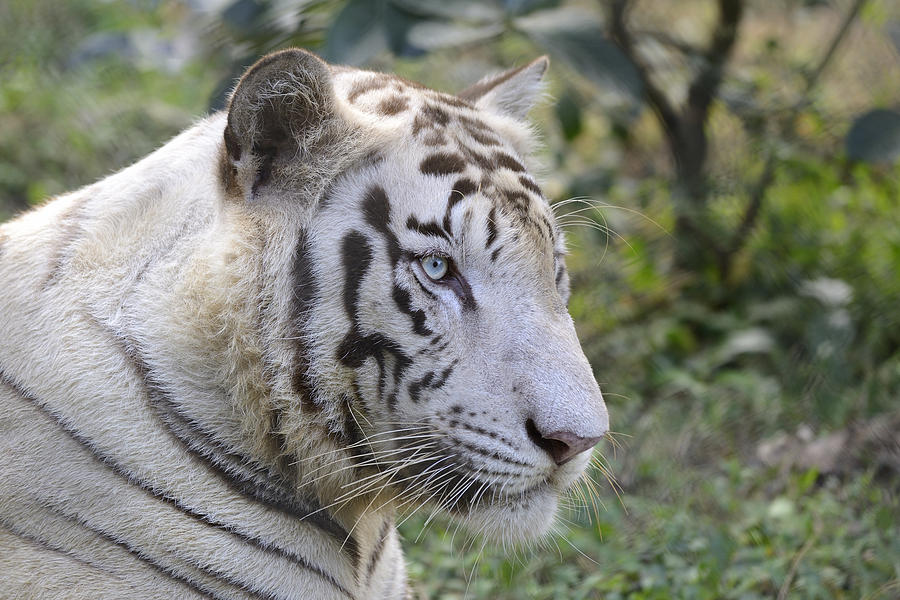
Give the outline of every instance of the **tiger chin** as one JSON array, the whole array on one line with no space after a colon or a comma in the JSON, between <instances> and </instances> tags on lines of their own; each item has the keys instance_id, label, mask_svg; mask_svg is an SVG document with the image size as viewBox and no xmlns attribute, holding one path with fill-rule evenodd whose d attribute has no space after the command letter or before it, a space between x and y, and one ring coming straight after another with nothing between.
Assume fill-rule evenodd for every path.
<instances>
[{"instance_id":1,"label":"tiger chin","mask_svg":"<svg viewBox=\"0 0 900 600\"><path fill-rule=\"evenodd\" d=\"M563 237L531 171L532 133L525 116L540 93L546 58L485 79L452 96L394 76L328 64L304 50L292 49L268 55L247 70L232 93L227 109L205 118L144 159L97 183L54 199L0 227L0 596L52 598L406 598L409 592L395 520L413 510L442 511L502 545L529 542L551 529L560 496L583 474L593 447L609 429L606 408L567 311L568 284Z\"/></svg>"}]
</instances>

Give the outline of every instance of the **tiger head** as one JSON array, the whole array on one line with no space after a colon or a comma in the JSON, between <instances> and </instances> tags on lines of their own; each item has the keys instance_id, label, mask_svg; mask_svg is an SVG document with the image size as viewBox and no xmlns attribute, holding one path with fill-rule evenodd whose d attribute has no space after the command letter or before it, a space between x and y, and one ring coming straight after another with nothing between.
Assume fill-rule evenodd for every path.
<instances>
[{"instance_id":1,"label":"tiger head","mask_svg":"<svg viewBox=\"0 0 900 600\"><path fill-rule=\"evenodd\" d=\"M546 58L481 82L454 97L393 76L328 65L309 53L292 49L263 58L243 76L230 101L221 167L225 195L268 224L272 243L294 238L282 251L290 265L290 299L281 306L278 344L290 339L291 356L282 369L287 418L278 426L299 469L301 482L320 479L324 469L335 474L330 492L320 492L333 501L385 498L395 507L437 506L475 529L512 544L543 534L552 526L559 496L584 472L594 446L608 430L608 417L601 393L579 343L566 307L569 289L563 238L548 203L526 166L532 136L524 117L541 88ZM331 440L328 453L312 447L314 426Z\"/></svg>"}]
</instances>

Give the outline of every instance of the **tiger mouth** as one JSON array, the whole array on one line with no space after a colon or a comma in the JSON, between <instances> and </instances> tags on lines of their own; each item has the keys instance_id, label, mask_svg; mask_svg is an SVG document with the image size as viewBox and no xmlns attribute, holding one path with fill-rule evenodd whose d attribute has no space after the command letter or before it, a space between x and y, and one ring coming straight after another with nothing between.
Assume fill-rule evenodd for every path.
<instances>
[{"instance_id":1,"label":"tiger mouth","mask_svg":"<svg viewBox=\"0 0 900 600\"><path fill-rule=\"evenodd\" d=\"M510 490L510 485L515 482L509 479L503 480L484 478L485 470L466 465L464 458L455 453L448 455L444 455L425 466L419 465L409 467L403 471L400 496L421 497L429 498L430 502L452 514L462 516L478 509L519 506L525 504L538 495L549 495L558 496L563 492L559 485L555 484L553 475L543 476L537 481L523 488ZM454 465L449 471L441 472L449 463ZM511 474L504 474L507 478Z\"/></svg>"}]
</instances>

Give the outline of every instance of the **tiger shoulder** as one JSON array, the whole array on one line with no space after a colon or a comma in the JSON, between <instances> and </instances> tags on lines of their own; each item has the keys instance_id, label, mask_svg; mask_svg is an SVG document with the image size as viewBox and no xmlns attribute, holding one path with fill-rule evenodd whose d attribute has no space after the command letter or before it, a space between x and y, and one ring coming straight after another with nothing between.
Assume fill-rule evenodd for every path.
<instances>
[{"instance_id":1,"label":"tiger shoulder","mask_svg":"<svg viewBox=\"0 0 900 600\"><path fill-rule=\"evenodd\" d=\"M564 240L545 196L529 170L532 135L525 116L541 90L546 58L483 80L457 95L441 93L395 76L332 65L303 50L291 49L265 56L241 77L225 110L207 117L131 167L0 224L0 596L22 598L400 599L410 594L396 522L414 510L440 511L501 546L511 546L546 536L555 522L559 498L584 473L592 448L608 429L607 409L568 314Z\"/></svg>"}]
</instances>

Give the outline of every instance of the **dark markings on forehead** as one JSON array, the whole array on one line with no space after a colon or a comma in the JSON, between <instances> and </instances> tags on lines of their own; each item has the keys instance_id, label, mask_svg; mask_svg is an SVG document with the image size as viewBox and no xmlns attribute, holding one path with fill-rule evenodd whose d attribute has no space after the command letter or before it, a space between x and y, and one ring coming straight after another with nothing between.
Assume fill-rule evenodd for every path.
<instances>
[{"instance_id":1,"label":"dark markings on forehead","mask_svg":"<svg viewBox=\"0 0 900 600\"><path fill-rule=\"evenodd\" d=\"M423 235L438 237L449 240L449 234L437 222L433 220L425 222L420 222L414 215L410 215L407 220L406 225L408 229L415 231Z\"/></svg>"},{"instance_id":2,"label":"dark markings on forehead","mask_svg":"<svg viewBox=\"0 0 900 600\"><path fill-rule=\"evenodd\" d=\"M522 186L539 196L543 197L542 191L538 185L527 175L519 175L519 181Z\"/></svg>"},{"instance_id":3,"label":"dark markings on forehead","mask_svg":"<svg viewBox=\"0 0 900 600\"><path fill-rule=\"evenodd\" d=\"M476 184L469 179L463 178L458 180L454 184L449 196L442 223L444 230L451 238L453 234L451 217L453 208L465 197L477 190Z\"/></svg>"},{"instance_id":4,"label":"dark markings on forehead","mask_svg":"<svg viewBox=\"0 0 900 600\"><path fill-rule=\"evenodd\" d=\"M409 102L408 99L395 93L394 95L382 100L378 106L378 110L382 115L389 116L395 115L406 110L409 106Z\"/></svg>"},{"instance_id":5,"label":"dark markings on forehead","mask_svg":"<svg viewBox=\"0 0 900 600\"><path fill-rule=\"evenodd\" d=\"M371 91L387 87L393 79L384 75L375 75L365 79L354 83L351 88L347 98L349 103L353 103L362 95Z\"/></svg>"},{"instance_id":6,"label":"dark markings on forehead","mask_svg":"<svg viewBox=\"0 0 900 600\"><path fill-rule=\"evenodd\" d=\"M491 257L491 261L494 262L496 261L503 246L499 246L501 247L498 247L492 252Z\"/></svg>"},{"instance_id":7,"label":"dark markings on forehead","mask_svg":"<svg viewBox=\"0 0 900 600\"><path fill-rule=\"evenodd\" d=\"M479 143L486 146L495 146L500 145L500 141L493 130L485 123L479 119L473 118L461 114L458 118L460 123L469 135Z\"/></svg>"},{"instance_id":8,"label":"dark markings on forehead","mask_svg":"<svg viewBox=\"0 0 900 600\"><path fill-rule=\"evenodd\" d=\"M435 90L427 90L430 99L456 108L467 108L472 109L474 108L472 104L455 96L433 91Z\"/></svg>"},{"instance_id":9,"label":"dark markings on forehead","mask_svg":"<svg viewBox=\"0 0 900 600\"><path fill-rule=\"evenodd\" d=\"M421 114L433 124L441 127L446 126L450 121L450 116L444 109L427 103L422 109Z\"/></svg>"},{"instance_id":10,"label":"dark markings on forehead","mask_svg":"<svg viewBox=\"0 0 900 600\"><path fill-rule=\"evenodd\" d=\"M465 169L465 162L463 157L456 153L450 152L439 152L426 157L420 164L420 170L423 174L437 176L460 173Z\"/></svg>"},{"instance_id":11,"label":"dark markings on forehead","mask_svg":"<svg viewBox=\"0 0 900 600\"><path fill-rule=\"evenodd\" d=\"M390 227L390 205L386 192L379 186L373 186L367 193L363 200L363 210L367 223L376 229L384 238L388 253L392 271L399 261L402 254L402 249L396 235ZM432 333L430 329L425 326L425 315L421 310L413 309L408 292L399 287L395 283L392 292L392 296L399 310L410 317L413 323L413 331L417 334L425 336Z\"/></svg>"},{"instance_id":12,"label":"dark markings on forehead","mask_svg":"<svg viewBox=\"0 0 900 600\"><path fill-rule=\"evenodd\" d=\"M499 139L493 136L475 131L470 131L469 134L475 141L485 146L499 146L501 142Z\"/></svg>"},{"instance_id":13,"label":"dark markings on forehead","mask_svg":"<svg viewBox=\"0 0 900 600\"><path fill-rule=\"evenodd\" d=\"M465 115L458 115L458 119L459 121L467 131L479 131L485 133L494 133L491 127L485 122L479 118Z\"/></svg>"},{"instance_id":14,"label":"dark markings on forehead","mask_svg":"<svg viewBox=\"0 0 900 600\"><path fill-rule=\"evenodd\" d=\"M490 156L481 153L467 146L461 146L460 148L468 161L488 173L492 172L496 169L496 164Z\"/></svg>"},{"instance_id":15,"label":"dark markings on forehead","mask_svg":"<svg viewBox=\"0 0 900 600\"><path fill-rule=\"evenodd\" d=\"M384 236L392 266L396 264L401 254L401 249L396 237L389 226L390 218L390 205L385 191L379 186L373 186L367 192L363 202L363 212L366 222Z\"/></svg>"},{"instance_id":16,"label":"dark markings on forehead","mask_svg":"<svg viewBox=\"0 0 900 600\"><path fill-rule=\"evenodd\" d=\"M499 192L507 207L513 210L527 214L528 209L532 199L525 193L519 190L510 190L506 189Z\"/></svg>"},{"instance_id":17,"label":"dark markings on forehead","mask_svg":"<svg viewBox=\"0 0 900 600\"><path fill-rule=\"evenodd\" d=\"M425 145L432 146L442 146L447 144L447 140L445 135L439 130L433 130L424 136L422 141Z\"/></svg>"},{"instance_id":18,"label":"dark markings on forehead","mask_svg":"<svg viewBox=\"0 0 900 600\"><path fill-rule=\"evenodd\" d=\"M525 172L525 166L513 157L508 154L501 152L494 153L494 159L498 167L505 168L518 172Z\"/></svg>"}]
</instances>

